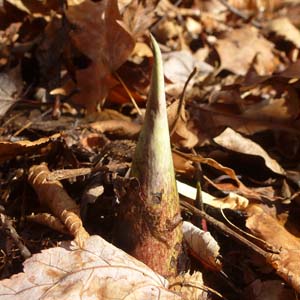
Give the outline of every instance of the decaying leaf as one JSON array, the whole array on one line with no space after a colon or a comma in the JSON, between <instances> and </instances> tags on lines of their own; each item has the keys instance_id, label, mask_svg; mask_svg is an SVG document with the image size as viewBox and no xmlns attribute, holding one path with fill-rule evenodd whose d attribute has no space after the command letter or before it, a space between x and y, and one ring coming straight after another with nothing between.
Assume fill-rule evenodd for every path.
<instances>
[{"instance_id":1,"label":"decaying leaf","mask_svg":"<svg viewBox=\"0 0 300 300\"><path fill-rule=\"evenodd\" d=\"M209 232L200 229L189 222L184 221L182 226L184 239L188 245L189 249L194 257L201 261L204 265L214 270L221 270L222 265L219 259L220 254L219 253L220 247L215 239L211 235Z\"/></svg>"},{"instance_id":2,"label":"decaying leaf","mask_svg":"<svg viewBox=\"0 0 300 300\"><path fill-rule=\"evenodd\" d=\"M255 155L260 157L264 160L267 167L275 173L283 175L285 173L283 169L276 160L272 159L265 151L262 147L257 144L249 139L244 137L230 128L228 127L218 136L213 139L218 144L227 149L238 152L250 155Z\"/></svg>"},{"instance_id":3,"label":"decaying leaf","mask_svg":"<svg viewBox=\"0 0 300 300\"><path fill-rule=\"evenodd\" d=\"M69 7L66 13L68 20L76 27L70 35L72 40L78 49L92 61L87 68L76 71L77 86L80 91L72 98L75 102L85 107L90 111L95 111L97 106L107 95L110 84L115 84L110 77L113 72L124 63L134 47L134 41L132 37L120 22L121 18L116 0L110 1L106 0L99 2L95 2L88 0L76 5Z\"/></svg>"},{"instance_id":4,"label":"decaying leaf","mask_svg":"<svg viewBox=\"0 0 300 300\"><path fill-rule=\"evenodd\" d=\"M89 235L84 228L81 221L80 216L80 208L72 198L67 194L62 185L59 181L49 179L51 173L45 163L40 164L42 165L35 165L30 168L29 173L28 180L38 195L40 202L44 205L50 208L51 212L62 222L69 231L75 238L76 242L80 245L82 245L85 239L89 238Z\"/></svg>"},{"instance_id":5,"label":"decaying leaf","mask_svg":"<svg viewBox=\"0 0 300 300\"><path fill-rule=\"evenodd\" d=\"M93 236L86 240L82 248L72 243L63 246L45 250L25 261L24 266L24 272L13 276L9 279L0 281L0 300L25 300L29 299L36 300L49 299L56 300L68 300L72 299L77 300L120 299L178 300L182 298L178 295L168 290L168 282L145 265L107 242L98 236Z\"/></svg>"}]
</instances>

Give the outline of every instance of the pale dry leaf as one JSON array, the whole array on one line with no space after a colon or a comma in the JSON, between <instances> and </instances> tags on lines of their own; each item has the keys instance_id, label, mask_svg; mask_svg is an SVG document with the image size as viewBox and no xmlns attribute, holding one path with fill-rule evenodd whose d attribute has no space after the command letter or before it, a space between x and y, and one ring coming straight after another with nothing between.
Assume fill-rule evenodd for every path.
<instances>
[{"instance_id":1,"label":"pale dry leaf","mask_svg":"<svg viewBox=\"0 0 300 300\"><path fill-rule=\"evenodd\" d=\"M299 48L300 46L300 31L291 22L287 17L283 17L275 19L274 19L269 22L268 27L269 30L274 33L278 36L283 38L283 39L292 43L297 47Z\"/></svg>"},{"instance_id":2,"label":"pale dry leaf","mask_svg":"<svg viewBox=\"0 0 300 300\"><path fill-rule=\"evenodd\" d=\"M212 298L209 292L213 291L204 285L202 273L200 272L195 272L191 274L187 273L178 276L172 279L170 279L170 288L171 290L181 294L183 298L183 299L196 300L208 300Z\"/></svg>"},{"instance_id":3,"label":"pale dry leaf","mask_svg":"<svg viewBox=\"0 0 300 300\"><path fill-rule=\"evenodd\" d=\"M24 272L13 276L11 278L0 281L0 300L50 300L91 300L128 299L178 300L182 298L178 295L168 290L168 281L154 272L150 268L104 240L98 236L92 236L87 240L82 248L71 244L42 251L42 253L36 254L24 262Z\"/></svg>"},{"instance_id":4,"label":"pale dry leaf","mask_svg":"<svg viewBox=\"0 0 300 300\"><path fill-rule=\"evenodd\" d=\"M288 282L299 294L300 290L300 262L299 258L300 250L300 239L293 235L282 226L278 221L278 220L266 213L263 208L257 205L253 205L246 210L249 216L246 222L246 225L254 235L265 241L274 248L279 250L279 253L268 253L267 260L273 267L276 271L278 275Z\"/></svg>"},{"instance_id":5,"label":"pale dry leaf","mask_svg":"<svg viewBox=\"0 0 300 300\"><path fill-rule=\"evenodd\" d=\"M48 144L57 140L61 135L62 134L57 133L49 137L44 137L34 141L25 140L16 142L2 141L0 141L0 162L1 162L14 158L18 155L28 154L36 152L39 149Z\"/></svg>"},{"instance_id":6,"label":"pale dry leaf","mask_svg":"<svg viewBox=\"0 0 300 300\"><path fill-rule=\"evenodd\" d=\"M189 76L192 72L194 68L197 68L197 72L194 76L189 83L188 87L192 87L197 77L199 80L199 77L204 78L210 74L214 69L212 66L205 62L197 60L189 51L183 50L181 51L174 51L167 53L163 54L164 68L164 73L167 78L172 81L172 84L168 84L166 88L167 92L173 95L177 96L181 93L186 82Z\"/></svg>"},{"instance_id":7,"label":"pale dry leaf","mask_svg":"<svg viewBox=\"0 0 300 300\"><path fill-rule=\"evenodd\" d=\"M264 160L265 164L269 169L275 173L282 175L286 173L276 160L272 159L262 147L248 138L242 136L242 135L228 127L218 136L213 139L217 144L229 150L245 154L251 155L255 155L260 157Z\"/></svg>"},{"instance_id":8,"label":"pale dry leaf","mask_svg":"<svg viewBox=\"0 0 300 300\"><path fill-rule=\"evenodd\" d=\"M4 116L11 106L18 101L22 91L23 87L23 82L21 76L21 71L19 66L18 66L13 69L12 69L8 72L1 72L0 75L0 118Z\"/></svg>"},{"instance_id":9,"label":"pale dry leaf","mask_svg":"<svg viewBox=\"0 0 300 300\"><path fill-rule=\"evenodd\" d=\"M72 98L75 102L86 107L90 111L95 111L97 106L107 95L109 89L113 83L110 77L112 73L124 63L134 48L134 41L130 33L124 27L121 22L121 18L116 0L110 1L106 0L99 2L94 2L90 0L86 0L80 4L69 7L66 13L68 20L76 27L70 34L73 42L79 50L91 60L90 64L87 68L76 71L77 86L80 91Z\"/></svg>"},{"instance_id":10,"label":"pale dry leaf","mask_svg":"<svg viewBox=\"0 0 300 300\"><path fill-rule=\"evenodd\" d=\"M264 75L271 74L276 68L279 62L272 52L274 47L273 44L260 35L259 31L255 27L249 26L245 26L241 28L226 32L223 38L218 39L216 43L216 49L220 58L220 69L223 70L225 69L239 75L245 75L254 59L257 58L254 67L259 75Z\"/></svg>"},{"instance_id":11,"label":"pale dry leaf","mask_svg":"<svg viewBox=\"0 0 300 300\"><path fill-rule=\"evenodd\" d=\"M240 195L233 193L229 193L229 195L224 198L217 198L203 191L201 191L202 199L203 199L203 203L210 205L217 208L221 208L223 209L227 208L235 210L243 210L247 207L249 203L248 199ZM191 186L181 182L177 180L177 186L178 192L179 194L192 200L196 200L197 189Z\"/></svg>"},{"instance_id":12,"label":"pale dry leaf","mask_svg":"<svg viewBox=\"0 0 300 300\"><path fill-rule=\"evenodd\" d=\"M221 270L222 265L219 259L220 254L219 253L220 248L217 242L208 231L204 231L200 229L191 223L184 221L182 225L183 235L184 239L188 246L190 251L194 257L200 261L206 266L214 270Z\"/></svg>"}]
</instances>

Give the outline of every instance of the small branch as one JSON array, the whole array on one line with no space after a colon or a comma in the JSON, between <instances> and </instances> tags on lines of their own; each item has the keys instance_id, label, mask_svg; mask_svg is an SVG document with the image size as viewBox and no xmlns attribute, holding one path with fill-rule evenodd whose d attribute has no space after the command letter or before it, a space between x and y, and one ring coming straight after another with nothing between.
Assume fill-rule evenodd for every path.
<instances>
[{"instance_id":1,"label":"small branch","mask_svg":"<svg viewBox=\"0 0 300 300\"><path fill-rule=\"evenodd\" d=\"M269 252L262 249L255 244L249 241L244 237L238 234L234 231L221 222L215 219L204 212L196 208L187 202L185 201L180 201L182 208L193 213L195 215L197 215L204 219L208 222L213 226L217 228L227 235L228 235L241 244L251 249L255 252L266 258L269 256Z\"/></svg>"},{"instance_id":2,"label":"small branch","mask_svg":"<svg viewBox=\"0 0 300 300\"><path fill-rule=\"evenodd\" d=\"M12 221L9 217L4 214L0 213L0 225L4 227L8 232L10 236L13 240L19 249L21 254L22 255L24 259L31 257L31 253L27 247L26 247L21 238L13 226Z\"/></svg>"},{"instance_id":3,"label":"small branch","mask_svg":"<svg viewBox=\"0 0 300 300\"><path fill-rule=\"evenodd\" d=\"M236 15L242 19L248 22L250 18L249 17L249 16L236 8L232 6L225 0L218 0L221 4L225 6L230 12ZM258 28L262 28L262 25L258 22L254 20L252 20L250 21L252 25Z\"/></svg>"}]
</instances>

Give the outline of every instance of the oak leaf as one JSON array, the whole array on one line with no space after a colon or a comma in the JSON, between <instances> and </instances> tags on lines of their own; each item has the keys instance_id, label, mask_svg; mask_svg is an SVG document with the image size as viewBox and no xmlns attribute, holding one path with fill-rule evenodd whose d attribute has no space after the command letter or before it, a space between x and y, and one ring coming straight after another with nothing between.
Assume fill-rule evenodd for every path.
<instances>
[{"instance_id":1,"label":"oak leaf","mask_svg":"<svg viewBox=\"0 0 300 300\"><path fill-rule=\"evenodd\" d=\"M106 0L99 2L95 2L88 0L76 5L70 6L66 13L68 19L73 25L75 29L70 34L72 41L80 52L90 59L91 63L87 68L76 71L77 88L80 90L73 98L76 103L84 106L89 111L94 111L99 103L104 100L107 95L110 86L116 83L111 77L112 72L116 71L126 60L134 47L134 41L131 35L121 23L121 17L118 9L117 0L110 1Z\"/></svg>"},{"instance_id":2,"label":"oak leaf","mask_svg":"<svg viewBox=\"0 0 300 300\"><path fill-rule=\"evenodd\" d=\"M168 284L167 280L157 274L141 262L135 259L98 236L92 236L87 240L82 248L72 243L68 243L62 246L42 251L42 253L36 254L24 262L24 272L13 276L11 278L0 281L0 300L20 300L33 299L64 300L71 299L75 300L120 299L145 299L176 300L183 299L178 295L168 290Z\"/></svg>"}]
</instances>

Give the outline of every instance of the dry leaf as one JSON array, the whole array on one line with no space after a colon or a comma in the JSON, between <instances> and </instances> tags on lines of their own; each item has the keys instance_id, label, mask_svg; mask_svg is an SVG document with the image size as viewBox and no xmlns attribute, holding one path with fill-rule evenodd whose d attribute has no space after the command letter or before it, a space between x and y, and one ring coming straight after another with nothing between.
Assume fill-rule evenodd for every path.
<instances>
[{"instance_id":1,"label":"dry leaf","mask_svg":"<svg viewBox=\"0 0 300 300\"><path fill-rule=\"evenodd\" d=\"M3 117L8 110L14 103L18 101L23 88L23 82L21 76L21 72L19 66L16 67L8 72L1 72L0 75L0 118Z\"/></svg>"},{"instance_id":2,"label":"dry leaf","mask_svg":"<svg viewBox=\"0 0 300 300\"><path fill-rule=\"evenodd\" d=\"M25 153L29 154L35 152L42 147L58 139L61 135L58 133L48 137L44 137L32 142L27 140L15 142L0 141L0 162L1 162L14 158L18 155L24 155Z\"/></svg>"},{"instance_id":3,"label":"dry leaf","mask_svg":"<svg viewBox=\"0 0 300 300\"><path fill-rule=\"evenodd\" d=\"M77 86L79 89L79 93L73 96L73 100L77 103L86 107L90 111L95 111L97 106L107 95L109 87L116 83L110 77L112 73L124 63L134 47L134 40L127 30L121 24L120 19L121 19L116 0L96 2L88 0L78 5L69 7L66 13L68 20L77 28L71 32L71 38L78 49L92 61L87 68L76 71Z\"/></svg>"},{"instance_id":4,"label":"dry leaf","mask_svg":"<svg viewBox=\"0 0 300 300\"><path fill-rule=\"evenodd\" d=\"M171 142L177 145L177 146L186 148L190 149L194 147L198 143L198 139L196 135L188 128L188 124L186 116L184 105L180 107L180 101L176 100L169 106L167 110L169 127L171 128Z\"/></svg>"},{"instance_id":5,"label":"dry leaf","mask_svg":"<svg viewBox=\"0 0 300 300\"><path fill-rule=\"evenodd\" d=\"M299 258L300 250L300 239L288 232L276 219L264 212L262 208L257 205L247 208L249 216L246 222L246 225L254 235L265 241L270 245L279 250L279 254L269 252L267 260L274 268L279 276L286 280L299 294L300 290L300 262Z\"/></svg>"},{"instance_id":6,"label":"dry leaf","mask_svg":"<svg viewBox=\"0 0 300 300\"><path fill-rule=\"evenodd\" d=\"M299 48L300 46L300 32L291 22L287 17L282 17L280 18L271 20L268 25L268 29L272 32L273 32L278 36L283 38L287 41L291 42L292 43L297 47Z\"/></svg>"},{"instance_id":7,"label":"dry leaf","mask_svg":"<svg viewBox=\"0 0 300 300\"><path fill-rule=\"evenodd\" d=\"M205 158L199 155L192 155L186 154L176 150L172 150L181 156L194 162L198 162L206 164L224 173L230 177L237 185L238 186L234 189L236 190L241 194L247 197L250 197L254 199L260 199L260 195L254 191L245 186L238 178L234 170L228 167L224 166L213 159L211 158ZM233 191L230 187L229 192Z\"/></svg>"},{"instance_id":8,"label":"dry leaf","mask_svg":"<svg viewBox=\"0 0 300 300\"><path fill-rule=\"evenodd\" d=\"M170 288L171 290L181 294L183 298L183 299L196 300L207 300L211 299L210 293L212 290L208 288L204 285L202 273L198 272L194 272L193 274L186 273L183 275L178 276L171 281L170 284Z\"/></svg>"},{"instance_id":9,"label":"dry leaf","mask_svg":"<svg viewBox=\"0 0 300 300\"><path fill-rule=\"evenodd\" d=\"M167 78L172 81L172 84L168 84L166 88L167 92L175 96L179 96L182 91L185 84L188 78L192 72L194 68L197 68L197 73L191 80L188 87L192 87L197 77L201 77L204 78L213 71L213 67L206 63L198 60L189 52L185 50L180 51L174 51L167 53L163 54L164 68L164 73Z\"/></svg>"},{"instance_id":10,"label":"dry leaf","mask_svg":"<svg viewBox=\"0 0 300 300\"><path fill-rule=\"evenodd\" d=\"M230 128L228 127L218 136L214 138L214 141L221 146L229 150L250 155L255 155L260 157L264 160L267 167L275 173L283 175L285 172L281 166L273 159L267 154L263 148L254 142L249 139L244 137Z\"/></svg>"},{"instance_id":11,"label":"dry leaf","mask_svg":"<svg viewBox=\"0 0 300 300\"><path fill-rule=\"evenodd\" d=\"M216 49L220 57L220 69L223 70L225 69L239 75L245 75L254 59L256 56L256 62L254 66L258 74L263 75L272 73L276 68L279 62L272 52L274 45L262 37L257 29L251 26L245 26L240 29L236 29L231 31L226 32L223 38L216 41Z\"/></svg>"},{"instance_id":12,"label":"dry leaf","mask_svg":"<svg viewBox=\"0 0 300 300\"><path fill-rule=\"evenodd\" d=\"M25 0L5 0L8 2L12 5L16 7L20 10L26 13L31 15L31 16L36 18L43 17L49 17L55 10L59 9L59 1L53 0L40 1L36 0L31 1Z\"/></svg>"},{"instance_id":13,"label":"dry leaf","mask_svg":"<svg viewBox=\"0 0 300 300\"><path fill-rule=\"evenodd\" d=\"M54 230L64 234L68 234L69 233L66 229L62 222L57 218L50 214L46 213L41 213L37 214L31 214L33 215L26 216L26 220L40 224L48 227Z\"/></svg>"},{"instance_id":14,"label":"dry leaf","mask_svg":"<svg viewBox=\"0 0 300 300\"><path fill-rule=\"evenodd\" d=\"M89 124L90 127L102 133L108 133L118 135L122 137L123 138L136 138L139 132L140 132L141 126L138 124L134 123L130 121L122 120L103 120L105 121L100 121L94 122Z\"/></svg>"},{"instance_id":15,"label":"dry leaf","mask_svg":"<svg viewBox=\"0 0 300 300\"><path fill-rule=\"evenodd\" d=\"M203 264L211 269L219 271L223 267L218 257L220 256L219 252L220 248L218 244L214 238L213 238L209 232L200 229L189 222L184 221L182 227L184 240L185 240L193 256L202 262Z\"/></svg>"},{"instance_id":16,"label":"dry leaf","mask_svg":"<svg viewBox=\"0 0 300 300\"><path fill-rule=\"evenodd\" d=\"M0 281L0 300L40 300L44 299L53 300L89 300L128 299L178 300L182 298L179 295L167 290L168 282L145 265L107 242L98 236L92 236L87 240L82 248L72 244L68 244L64 247L58 247L42 251L40 254L36 254L24 262L24 272L13 276L9 279Z\"/></svg>"}]
</instances>

